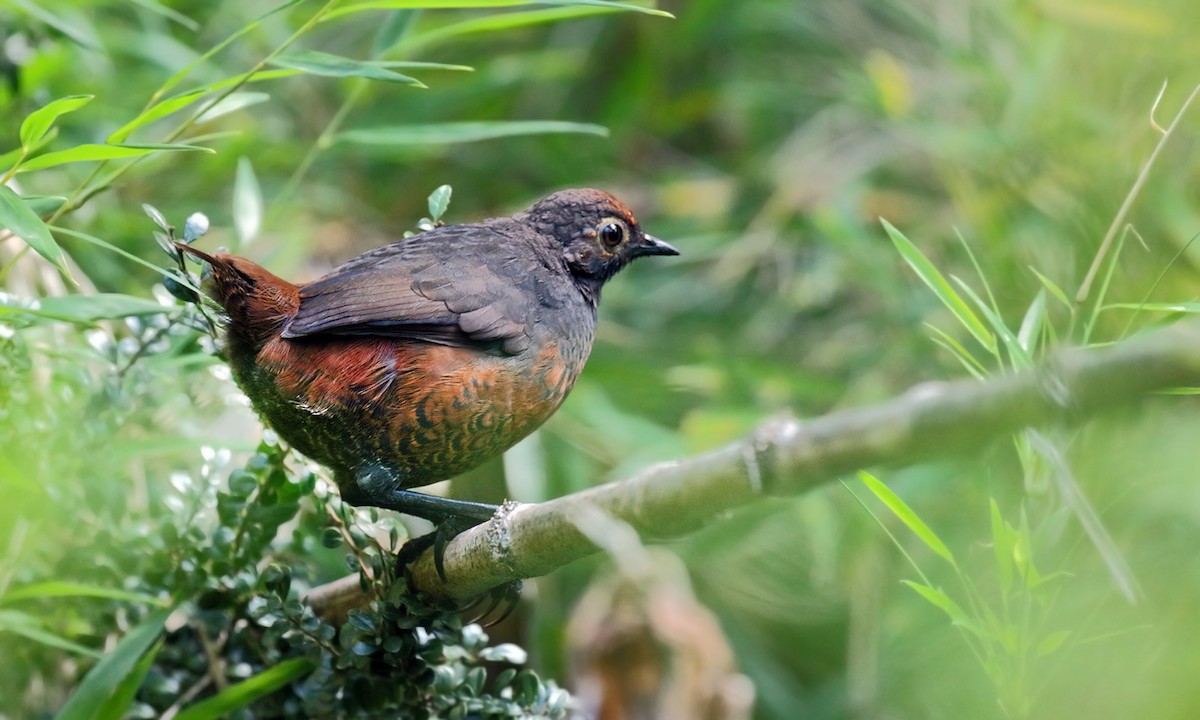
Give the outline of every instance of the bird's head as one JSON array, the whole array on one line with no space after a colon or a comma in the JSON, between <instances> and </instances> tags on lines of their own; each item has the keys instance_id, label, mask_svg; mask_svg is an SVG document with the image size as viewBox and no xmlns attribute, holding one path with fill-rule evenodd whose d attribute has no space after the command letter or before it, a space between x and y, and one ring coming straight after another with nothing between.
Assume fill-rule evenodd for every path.
<instances>
[{"instance_id":1,"label":"bird's head","mask_svg":"<svg viewBox=\"0 0 1200 720\"><path fill-rule=\"evenodd\" d=\"M600 286L630 262L639 257L654 255L678 255L679 251L670 245L642 231L631 210L612 195L596 189L573 189L558 192L541 199L522 214L524 221L534 226L539 232L554 237L561 245L565 262L582 290L591 297L598 298Z\"/></svg>"}]
</instances>

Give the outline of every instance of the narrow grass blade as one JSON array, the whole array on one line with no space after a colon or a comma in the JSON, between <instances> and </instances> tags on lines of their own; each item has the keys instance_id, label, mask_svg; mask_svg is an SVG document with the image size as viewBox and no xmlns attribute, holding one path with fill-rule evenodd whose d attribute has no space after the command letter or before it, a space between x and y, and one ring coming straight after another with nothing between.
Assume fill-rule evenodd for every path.
<instances>
[{"instance_id":1,"label":"narrow grass blade","mask_svg":"<svg viewBox=\"0 0 1200 720\"><path fill-rule=\"evenodd\" d=\"M89 597L149 603L161 605L165 603L150 595L129 592L117 589L79 583L60 581L50 581L26 586L11 590L0 597L0 604L21 600L69 597ZM160 313L163 308L159 306Z\"/></svg>"},{"instance_id":2,"label":"narrow grass blade","mask_svg":"<svg viewBox=\"0 0 1200 720\"><path fill-rule=\"evenodd\" d=\"M561 133L576 133L607 136L608 130L601 126L592 124L556 121L498 121L494 122L464 122L421 125L399 125L346 131L336 136L334 141L343 143L382 146L396 146L461 143L516 136Z\"/></svg>"},{"instance_id":3,"label":"narrow grass blade","mask_svg":"<svg viewBox=\"0 0 1200 720\"><path fill-rule=\"evenodd\" d=\"M1017 334L1017 342L1031 358L1035 354L1038 341L1041 336L1046 317L1046 291L1043 287L1037 294L1027 310Z\"/></svg>"},{"instance_id":4,"label":"narrow grass blade","mask_svg":"<svg viewBox=\"0 0 1200 720\"><path fill-rule=\"evenodd\" d=\"M905 502L883 483L867 472L859 472L858 476L871 492L879 499L932 550L952 565L956 565L954 557L949 549L934 532Z\"/></svg>"},{"instance_id":5,"label":"narrow grass blade","mask_svg":"<svg viewBox=\"0 0 1200 720\"><path fill-rule=\"evenodd\" d=\"M925 323L926 327L935 334L933 341L948 350L965 368L970 374L978 379L985 379L989 374L987 368L953 337L931 324Z\"/></svg>"},{"instance_id":6,"label":"narrow grass blade","mask_svg":"<svg viewBox=\"0 0 1200 720\"><path fill-rule=\"evenodd\" d=\"M0 633L9 632L41 644L85 656L95 658L101 657L101 653L61 637L44 629L39 618L27 613L13 610L0 610Z\"/></svg>"},{"instance_id":7,"label":"narrow grass blade","mask_svg":"<svg viewBox=\"0 0 1200 720\"><path fill-rule=\"evenodd\" d=\"M656 8L603 0L372 0L367 2L355 3L332 11L325 17L326 21L345 15L372 10L421 9L490 8L500 8L536 5L575 6L587 6L598 7L670 18L675 17L670 13Z\"/></svg>"},{"instance_id":8,"label":"narrow grass blade","mask_svg":"<svg viewBox=\"0 0 1200 720\"><path fill-rule=\"evenodd\" d=\"M283 662L253 677L230 686L216 695L201 702L186 708L176 716L176 720L219 720L242 708L246 707L255 701L272 693L310 672L313 668L312 662L304 658L295 658Z\"/></svg>"},{"instance_id":9,"label":"narrow grass blade","mask_svg":"<svg viewBox=\"0 0 1200 720\"><path fill-rule=\"evenodd\" d=\"M511 31L516 29L622 12L619 8L599 6L576 6L572 7L560 7L492 14L451 23L413 34L399 44L407 52L467 35Z\"/></svg>"},{"instance_id":10,"label":"narrow grass blade","mask_svg":"<svg viewBox=\"0 0 1200 720\"><path fill-rule=\"evenodd\" d=\"M144 653L138 663L117 687L113 693L96 712L94 720L121 720L126 717L126 713L154 663L155 659L164 642L160 639L148 651Z\"/></svg>"},{"instance_id":11,"label":"narrow grass blade","mask_svg":"<svg viewBox=\"0 0 1200 720\"><path fill-rule=\"evenodd\" d=\"M925 584L907 580L900 581L915 591L934 606L942 610L951 619L952 623L969 631L981 638L987 637L957 603L942 591Z\"/></svg>"},{"instance_id":12,"label":"narrow grass blade","mask_svg":"<svg viewBox=\"0 0 1200 720\"><path fill-rule=\"evenodd\" d=\"M888 221L881 218L881 222L893 243L903 258L933 292L988 352L995 354L997 350L996 339L965 302L954 290L933 264L921 253L919 249Z\"/></svg>"},{"instance_id":13,"label":"narrow grass blade","mask_svg":"<svg viewBox=\"0 0 1200 720\"><path fill-rule=\"evenodd\" d=\"M1013 332L1009 329L1000 316L989 306L984 302L972 288L959 278L955 276L950 277L975 305L984 316L995 331L1014 366L1019 368L1028 367L1032 364L1032 360Z\"/></svg>"},{"instance_id":14,"label":"narrow grass blade","mask_svg":"<svg viewBox=\"0 0 1200 720\"><path fill-rule=\"evenodd\" d=\"M992 539L998 575L1002 592L1007 595L1012 591L1014 576L1014 556L1015 534L1002 517L999 507L995 500L990 499L990 512Z\"/></svg>"},{"instance_id":15,"label":"narrow grass blade","mask_svg":"<svg viewBox=\"0 0 1200 720\"><path fill-rule=\"evenodd\" d=\"M1062 289L1050 279L1034 268L1029 268L1053 297L1069 310L1074 307Z\"/></svg>"},{"instance_id":16,"label":"narrow grass blade","mask_svg":"<svg viewBox=\"0 0 1200 720\"><path fill-rule=\"evenodd\" d=\"M166 620L170 613L169 607L154 612L118 642L115 648L104 656L83 679L75 691L55 717L55 720L95 720L95 710L104 704L107 698L114 696L122 684L136 669L143 655L160 637Z\"/></svg>"}]
</instances>

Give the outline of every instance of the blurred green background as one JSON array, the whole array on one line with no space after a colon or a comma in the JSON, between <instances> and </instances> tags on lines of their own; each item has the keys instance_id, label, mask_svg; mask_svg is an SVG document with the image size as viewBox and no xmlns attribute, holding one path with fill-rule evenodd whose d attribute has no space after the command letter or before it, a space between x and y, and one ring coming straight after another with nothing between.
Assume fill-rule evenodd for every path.
<instances>
[{"instance_id":1,"label":"blurred green background","mask_svg":"<svg viewBox=\"0 0 1200 720\"><path fill-rule=\"evenodd\" d=\"M415 226L434 187L453 185L448 223L514 212L554 189L586 185L611 190L637 211L642 227L682 249L682 258L635 264L606 288L595 350L575 393L530 444L461 481L458 495L539 501L625 476L653 461L693 454L735 439L782 410L804 418L882 400L922 381L966 376L961 360L934 341L934 325L997 373L1020 363L989 357L904 262L878 220L886 217L944 273L970 285L1015 333L1032 305L1045 307L1028 347L1034 357L1062 343L1104 344L1183 315L1162 306L1194 300L1200 115L1185 113L1139 189L1089 299L1073 309L1074 295L1146 161L1200 79L1200 7L1192 0L660 1L675 19L626 12L569 18L574 9L540 7L537 24L492 22L530 9L359 12L315 26L295 46L343 56L470 65L474 72L405 68L429 88L307 74L248 84L243 107L188 129L176 141L212 146L217 153L156 153L105 185L104 176L129 162L68 164L15 176L21 195L71 196L76 188L104 188L54 221L165 267L141 204L152 204L174 223L199 210L212 220L206 247L228 245L290 279L310 278ZM686 562L698 599L717 615L738 667L756 686L755 718L1200 717L1200 623L1193 608L1200 593L1200 518L1195 401L1181 395L1044 437L1051 454L1004 436L974 461L920 466L880 475L954 551L957 574L854 479L800 498L768 500L716 520L698 535L667 545ZM172 472L197 472L201 446L252 450L261 428L194 333L154 332L147 319L87 324L22 320L13 309L38 297L101 292L150 297L157 275L116 252L60 233L77 288L13 237L0 244L0 332L0 593L52 578L144 590L117 548L162 510ZM0 7L0 152L16 147L21 118L57 97L87 92L96 99L60 120L49 150L99 142L139 114L165 80L266 10L250 2L15 1ZM67 649L31 641L23 612L44 631L100 651L122 625L119 600L80 597L34 607L16 599L0 604L0 714L30 718L57 709L88 661ZM537 670L572 688L565 654L569 613L606 560L594 558L533 582L512 637L530 650ZM462 143L379 144L338 139L339 132L443 123L547 119L604 125L610 134L540 134ZM321 7L302 2L267 19L196 68L171 94L249 71ZM899 582L918 574L879 526L886 526L929 579L989 631L963 625ZM1106 530L1099 539L1082 531L1062 486L1079 483ZM264 202L261 229L250 239L236 233L236 204L254 197L251 169ZM1004 550L1036 563L1040 581L1006 582ZM138 128L130 142L164 142L183 113ZM1127 572L1101 559L1107 542L1125 559ZM1141 588L1135 603L1124 598L1114 575ZM346 572L335 558L314 583ZM210 451L205 472L228 472ZM1141 313L1111 305L1158 302Z\"/></svg>"}]
</instances>

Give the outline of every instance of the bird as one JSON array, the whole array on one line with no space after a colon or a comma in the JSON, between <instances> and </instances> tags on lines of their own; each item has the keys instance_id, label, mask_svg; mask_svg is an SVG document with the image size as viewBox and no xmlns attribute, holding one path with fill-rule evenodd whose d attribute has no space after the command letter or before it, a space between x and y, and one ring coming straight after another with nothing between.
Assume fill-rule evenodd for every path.
<instances>
[{"instance_id":1,"label":"bird","mask_svg":"<svg viewBox=\"0 0 1200 720\"><path fill-rule=\"evenodd\" d=\"M606 191L573 188L550 194L519 213L468 224L439 226L358 255L317 280L295 285L243 257L219 252L210 254L180 241L178 249L209 265L202 286L225 314L224 347L234 378L258 413L283 441L329 469L345 503L377 507L425 518L437 527L433 543L438 574L445 580L442 552L449 537L493 517L496 505L433 496L411 490L463 473L506 451L545 422L561 406L580 374L593 346L601 288L620 270L639 257L679 255L677 248L643 231L630 208Z\"/></svg>"}]
</instances>

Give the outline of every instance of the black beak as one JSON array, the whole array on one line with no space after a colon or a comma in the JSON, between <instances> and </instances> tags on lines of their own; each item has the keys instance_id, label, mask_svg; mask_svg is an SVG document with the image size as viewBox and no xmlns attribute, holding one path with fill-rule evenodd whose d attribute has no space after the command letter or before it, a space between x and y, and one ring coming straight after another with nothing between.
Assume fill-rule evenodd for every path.
<instances>
[{"instance_id":1,"label":"black beak","mask_svg":"<svg viewBox=\"0 0 1200 720\"><path fill-rule=\"evenodd\" d=\"M680 251L671 245L648 234L642 234L641 242L636 245L632 249L631 257L637 257L657 255L666 256L673 256L680 255Z\"/></svg>"}]
</instances>

